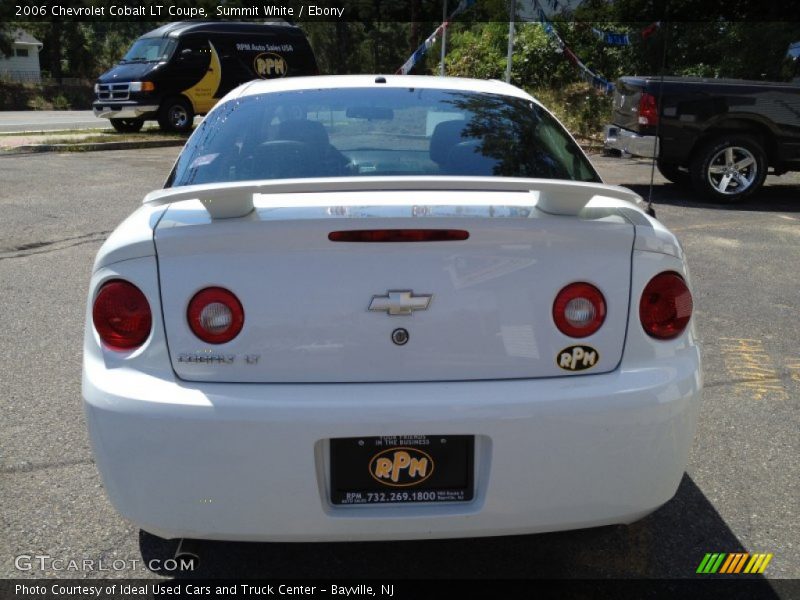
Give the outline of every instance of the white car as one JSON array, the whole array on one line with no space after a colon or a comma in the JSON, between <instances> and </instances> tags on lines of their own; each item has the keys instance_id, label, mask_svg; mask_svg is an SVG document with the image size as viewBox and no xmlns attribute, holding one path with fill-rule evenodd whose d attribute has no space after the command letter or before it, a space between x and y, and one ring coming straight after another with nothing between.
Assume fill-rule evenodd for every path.
<instances>
[{"instance_id":1,"label":"white car","mask_svg":"<svg viewBox=\"0 0 800 600\"><path fill-rule=\"evenodd\" d=\"M633 522L656 509L676 493L692 442L702 383L687 269L680 243L664 226L641 210L641 199L628 189L604 185L583 152L556 119L526 92L499 82L408 76L301 77L249 83L227 94L192 134L166 183L114 231L97 255L90 286L84 347L83 396L94 453L110 499L120 513L143 529L161 537L265 541L380 540L519 534Z\"/></svg>"}]
</instances>

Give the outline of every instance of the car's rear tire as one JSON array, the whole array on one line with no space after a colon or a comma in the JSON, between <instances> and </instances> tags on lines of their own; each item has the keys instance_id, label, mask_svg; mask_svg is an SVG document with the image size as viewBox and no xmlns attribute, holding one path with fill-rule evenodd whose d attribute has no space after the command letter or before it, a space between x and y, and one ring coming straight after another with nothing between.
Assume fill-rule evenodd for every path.
<instances>
[{"instance_id":1,"label":"car's rear tire","mask_svg":"<svg viewBox=\"0 0 800 600\"><path fill-rule=\"evenodd\" d=\"M165 100L160 107L158 115L158 122L161 129L170 132L187 133L193 128L194 112L192 106L185 98L179 97L173 97Z\"/></svg>"},{"instance_id":2,"label":"car's rear tire","mask_svg":"<svg viewBox=\"0 0 800 600\"><path fill-rule=\"evenodd\" d=\"M681 170L678 164L664 162L660 158L657 162L657 168L661 175L669 181L678 185L686 185L690 183L690 177L688 171Z\"/></svg>"},{"instance_id":3,"label":"car's rear tire","mask_svg":"<svg viewBox=\"0 0 800 600\"><path fill-rule=\"evenodd\" d=\"M111 125L117 132L124 133L135 133L140 131L144 124L144 119L132 118L130 119L110 119Z\"/></svg>"},{"instance_id":4,"label":"car's rear tire","mask_svg":"<svg viewBox=\"0 0 800 600\"><path fill-rule=\"evenodd\" d=\"M712 139L701 147L694 156L690 168L691 181L695 189L713 201L725 203L733 203L741 201L753 195L763 185L767 172L767 156L761 144L756 138L746 135L729 134Z\"/></svg>"}]
</instances>

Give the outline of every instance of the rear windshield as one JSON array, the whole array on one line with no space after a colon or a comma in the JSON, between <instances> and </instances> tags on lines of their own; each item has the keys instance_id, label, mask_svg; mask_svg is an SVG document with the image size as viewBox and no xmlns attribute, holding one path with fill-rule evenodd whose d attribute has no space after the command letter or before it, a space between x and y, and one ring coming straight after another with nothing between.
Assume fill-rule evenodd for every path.
<instances>
[{"instance_id":1,"label":"rear windshield","mask_svg":"<svg viewBox=\"0 0 800 600\"><path fill-rule=\"evenodd\" d=\"M174 186L247 180L351 176L458 175L540 178L600 182L596 173L573 140L553 117L530 101L501 95L434 89L394 88L352 88L296 91L247 96L229 101L212 112L192 135L178 161L168 184Z\"/></svg>"}]
</instances>

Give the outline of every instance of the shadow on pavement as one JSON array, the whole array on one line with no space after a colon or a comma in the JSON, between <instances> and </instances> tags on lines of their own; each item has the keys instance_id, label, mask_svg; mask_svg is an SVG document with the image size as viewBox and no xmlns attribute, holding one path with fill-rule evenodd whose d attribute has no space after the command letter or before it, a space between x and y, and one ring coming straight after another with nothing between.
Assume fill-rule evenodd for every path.
<instances>
[{"instance_id":1,"label":"shadow on pavement","mask_svg":"<svg viewBox=\"0 0 800 600\"><path fill-rule=\"evenodd\" d=\"M630 526L616 526L556 533L486 538L422 541L342 543L271 543L197 542L198 568L184 577L270 578L385 578L390 579L481 578L710 578L694 574L706 552L742 552L746 550L688 475L685 475L675 497L653 514ZM141 531L140 548L144 560L173 558L178 540L163 540ZM756 575L759 598L777 598L770 585L763 577Z\"/></svg>"},{"instance_id":2,"label":"shadow on pavement","mask_svg":"<svg viewBox=\"0 0 800 600\"><path fill-rule=\"evenodd\" d=\"M742 211L781 212L800 212L800 185L766 185L752 197L743 202L737 203L715 203L709 201L689 187L680 186L675 184L654 184L653 189L653 202L656 210L659 204L703 208ZM630 184L622 182L621 185L634 191L647 201L649 195L649 185L643 184Z\"/></svg>"}]
</instances>

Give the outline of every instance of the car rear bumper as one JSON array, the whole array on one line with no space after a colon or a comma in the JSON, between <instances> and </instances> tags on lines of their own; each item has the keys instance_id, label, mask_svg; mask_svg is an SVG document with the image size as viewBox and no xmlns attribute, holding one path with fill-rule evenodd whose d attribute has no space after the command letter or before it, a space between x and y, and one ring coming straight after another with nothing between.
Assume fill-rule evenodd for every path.
<instances>
[{"instance_id":1,"label":"car rear bumper","mask_svg":"<svg viewBox=\"0 0 800 600\"><path fill-rule=\"evenodd\" d=\"M644 136L617 126L610 124L605 126L604 131L604 150L609 151L618 151L622 154L650 158L658 155L658 138L655 136Z\"/></svg>"},{"instance_id":2,"label":"car rear bumper","mask_svg":"<svg viewBox=\"0 0 800 600\"><path fill-rule=\"evenodd\" d=\"M115 101L106 103L98 102L93 102L93 111L95 116L99 118L118 119L128 119L154 117L158 110L158 105L141 105L133 101L125 101L123 102Z\"/></svg>"},{"instance_id":3,"label":"car rear bumper","mask_svg":"<svg viewBox=\"0 0 800 600\"><path fill-rule=\"evenodd\" d=\"M437 538L530 533L632 522L672 498L683 474L694 432L701 385L699 348L689 346L656 366L594 375L528 380L379 384L197 384L161 378L126 369L107 369L102 361L90 358L84 364L83 392L88 424L97 462L112 502L121 513L142 528L160 536L259 541L320 541ZM329 501L328 439L332 438L413 434L475 434L475 496L472 502L422 505L334 506Z\"/></svg>"}]
</instances>

